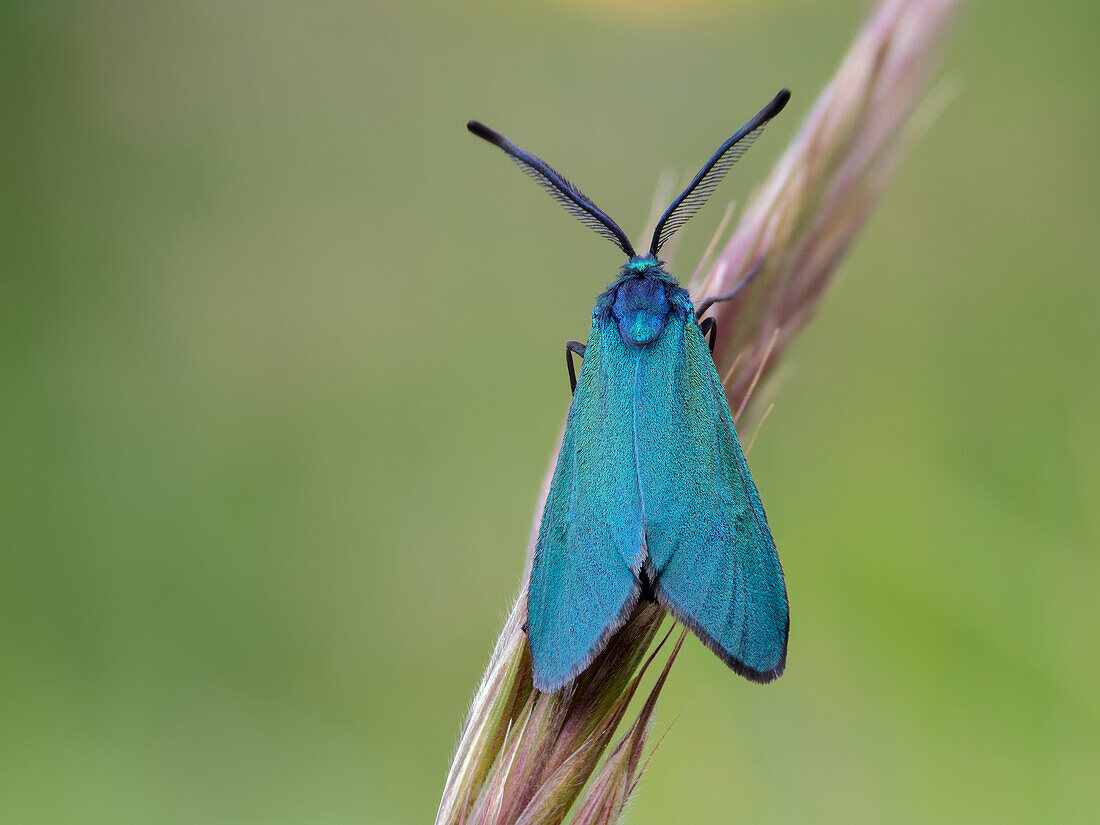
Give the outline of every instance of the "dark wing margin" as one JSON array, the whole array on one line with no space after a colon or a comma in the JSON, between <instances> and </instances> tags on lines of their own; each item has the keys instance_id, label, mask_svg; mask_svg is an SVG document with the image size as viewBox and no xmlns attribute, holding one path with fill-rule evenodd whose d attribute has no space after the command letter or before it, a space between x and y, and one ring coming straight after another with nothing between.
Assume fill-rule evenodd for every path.
<instances>
[{"instance_id":1,"label":"dark wing margin","mask_svg":"<svg viewBox=\"0 0 1100 825\"><path fill-rule=\"evenodd\" d=\"M629 257L635 257L634 249L622 229L587 196L568 180L542 160L525 151L494 130L475 120L471 120L466 124L469 131L501 149L512 158L523 171L541 185L571 214L576 217L585 225L616 245Z\"/></svg>"},{"instance_id":2,"label":"dark wing margin","mask_svg":"<svg viewBox=\"0 0 1100 825\"><path fill-rule=\"evenodd\" d=\"M770 120L784 108L790 97L790 90L782 89L771 101L722 145L702 168L688 186L673 202L656 225L651 243L650 254L656 257L660 249L674 233L690 219L703 205L732 166L748 149Z\"/></svg>"}]
</instances>

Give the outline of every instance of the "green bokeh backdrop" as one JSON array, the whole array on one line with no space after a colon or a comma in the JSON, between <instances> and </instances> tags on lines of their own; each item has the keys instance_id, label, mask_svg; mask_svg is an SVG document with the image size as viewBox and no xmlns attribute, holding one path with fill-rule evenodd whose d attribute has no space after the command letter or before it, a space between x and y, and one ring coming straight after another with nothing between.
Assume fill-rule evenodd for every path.
<instances>
[{"instance_id":1,"label":"green bokeh backdrop","mask_svg":"<svg viewBox=\"0 0 1100 825\"><path fill-rule=\"evenodd\" d=\"M623 11L629 3L200 3L13 3L0 12L0 822L18 823L423 823L431 820L465 709L518 583L533 506L568 397L561 343L586 336L591 301L620 263L613 248L580 228L462 127L474 115L551 160L636 234L662 170L689 171L783 84L794 89L792 104L724 185L720 198L742 198L765 175L841 57L867 8L863 0L693 3L688 11ZM910 153L815 318L788 353L776 405L751 454L789 579L793 626L787 675L766 689L738 680L694 640L687 645L659 710L659 730L683 710L633 804L630 822L1088 822L1100 807L1100 610L1100 331L1097 4L1010 1L972 6L952 39L943 70L955 101ZM685 229L680 261L696 259L723 211L717 203Z\"/></svg>"}]
</instances>

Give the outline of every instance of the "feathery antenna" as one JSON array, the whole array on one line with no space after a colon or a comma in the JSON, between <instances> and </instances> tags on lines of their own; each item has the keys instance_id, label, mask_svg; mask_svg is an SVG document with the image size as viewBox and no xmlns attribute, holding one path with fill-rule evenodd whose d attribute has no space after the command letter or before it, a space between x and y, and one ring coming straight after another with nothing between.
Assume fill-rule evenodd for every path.
<instances>
[{"instance_id":1,"label":"feathery antenna","mask_svg":"<svg viewBox=\"0 0 1100 825\"><path fill-rule=\"evenodd\" d=\"M634 249L622 229L573 184L543 161L521 149L502 135L476 120L471 120L466 124L469 131L501 149L510 156L525 173L541 185L571 214L578 218L583 224L609 240L617 246L630 258L635 257Z\"/></svg>"},{"instance_id":2,"label":"feathery antenna","mask_svg":"<svg viewBox=\"0 0 1100 825\"><path fill-rule=\"evenodd\" d=\"M651 243L650 254L657 258L659 250L672 235L698 211L732 166L748 149L767 123L784 108L790 97L790 90L784 89L747 123L724 143L703 167L688 186L670 206L656 226Z\"/></svg>"}]
</instances>

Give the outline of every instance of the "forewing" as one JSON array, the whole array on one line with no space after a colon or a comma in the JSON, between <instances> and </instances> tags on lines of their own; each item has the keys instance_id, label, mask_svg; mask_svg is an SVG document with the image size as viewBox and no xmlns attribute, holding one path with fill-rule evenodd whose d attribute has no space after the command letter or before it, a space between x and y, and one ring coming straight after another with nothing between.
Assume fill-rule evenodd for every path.
<instances>
[{"instance_id":1,"label":"forewing","mask_svg":"<svg viewBox=\"0 0 1100 825\"><path fill-rule=\"evenodd\" d=\"M570 682L603 648L611 634L621 626L636 603L640 592L637 575L644 558L644 542L633 438L633 411L631 401L637 353L627 350L612 322L605 327L594 321L578 382L569 413L563 442L544 511L533 562L528 597L528 631L536 688L550 692Z\"/></svg>"},{"instance_id":2,"label":"forewing","mask_svg":"<svg viewBox=\"0 0 1100 825\"><path fill-rule=\"evenodd\" d=\"M637 389L639 471L645 515L649 570L658 600L736 671L755 681L770 681L781 673L785 664L789 619L782 571L760 498L741 451L721 384L702 335L689 310L673 314L659 340L645 354Z\"/></svg>"}]
</instances>

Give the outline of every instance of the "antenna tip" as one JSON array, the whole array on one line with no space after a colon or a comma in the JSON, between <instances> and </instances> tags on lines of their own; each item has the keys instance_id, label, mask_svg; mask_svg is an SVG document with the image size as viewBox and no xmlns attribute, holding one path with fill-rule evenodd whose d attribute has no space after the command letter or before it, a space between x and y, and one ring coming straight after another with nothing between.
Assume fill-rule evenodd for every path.
<instances>
[{"instance_id":1,"label":"antenna tip","mask_svg":"<svg viewBox=\"0 0 1100 825\"><path fill-rule=\"evenodd\" d=\"M467 129L475 135L495 145L500 146L503 140L503 136L476 120L469 120L467 123Z\"/></svg>"},{"instance_id":2,"label":"antenna tip","mask_svg":"<svg viewBox=\"0 0 1100 825\"><path fill-rule=\"evenodd\" d=\"M782 88L777 94L769 106L773 114L778 114L787 104L791 96L790 90L786 88Z\"/></svg>"}]
</instances>

